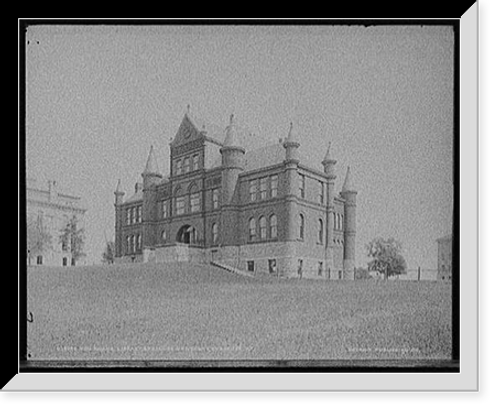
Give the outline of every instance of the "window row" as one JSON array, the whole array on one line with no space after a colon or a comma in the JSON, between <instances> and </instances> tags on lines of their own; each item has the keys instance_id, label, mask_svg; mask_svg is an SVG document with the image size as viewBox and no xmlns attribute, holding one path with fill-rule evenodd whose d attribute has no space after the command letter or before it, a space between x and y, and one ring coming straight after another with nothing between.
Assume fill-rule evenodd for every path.
<instances>
[{"instance_id":1,"label":"window row","mask_svg":"<svg viewBox=\"0 0 500 413\"><path fill-rule=\"evenodd\" d=\"M125 253L128 254L133 254L142 250L142 235L140 234L136 234L134 235L130 235L126 237L126 249Z\"/></svg>"},{"instance_id":2,"label":"window row","mask_svg":"<svg viewBox=\"0 0 500 413\"><path fill-rule=\"evenodd\" d=\"M274 258L272 258L267 260L267 272L270 274L278 274L277 260ZM247 271L250 272L254 273L257 271L257 267L254 260L248 260L246 261L247 267Z\"/></svg>"},{"instance_id":3,"label":"window row","mask_svg":"<svg viewBox=\"0 0 500 413\"><path fill-rule=\"evenodd\" d=\"M250 181L249 194L250 192L250 201L264 200L270 198L274 198L278 196L278 175L272 175L268 177L263 177L258 179L254 179Z\"/></svg>"},{"instance_id":4,"label":"window row","mask_svg":"<svg viewBox=\"0 0 500 413\"><path fill-rule=\"evenodd\" d=\"M262 216L257 220L253 217L249 219L248 224L248 237L249 241L255 241L260 240L273 239L277 238L278 234L277 218L275 214L269 215L269 220L264 216Z\"/></svg>"},{"instance_id":5,"label":"window row","mask_svg":"<svg viewBox=\"0 0 500 413\"><path fill-rule=\"evenodd\" d=\"M326 200L325 185L326 184L322 181L317 180L318 189L317 196L318 196L317 201L320 205L324 205ZM305 175L301 174L299 174L298 187L299 185L299 197L305 199L306 197L306 179Z\"/></svg>"},{"instance_id":6,"label":"window row","mask_svg":"<svg viewBox=\"0 0 500 413\"><path fill-rule=\"evenodd\" d=\"M199 170L201 165L200 164L200 155L195 153L194 155L185 157L181 159L177 159L175 163L175 167L173 171L174 175L179 175L193 171Z\"/></svg>"},{"instance_id":7,"label":"window row","mask_svg":"<svg viewBox=\"0 0 500 413\"><path fill-rule=\"evenodd\" d=\"M197 186L193 186L189 194L177 195L180 191L179 189L173 199L173 203L172 208L173 208L172 215L182 215L188 213L193 213L201 211L201 192L199 191ZM220 191L219 187L214 189L210 190L209 198L211 202L211 206L212 210L218 209L220 206ZM160 204L160 208L161 218L167 218L169 209L168 205L170 200L163 200Z\"/></svg>"},{"instance_id":8,"label":"window row","mask_svg":"<svg viewBox=\"0 0 500 413\"><path fill-rule=\"evenodd\" d=\"M317 220L317 241L319 244L323 244L325 236L324 223L321 218ZM304 240L305 234L305 218L303 214L299 214L298 219L298 237L300 240ZM342 222L343 216L342 214L334 214L334 228L339 230L343 228Z\"/></svg>"},{"instance_id":9,"label":"window row","mask_svg":"<svg viewBox=\"0 0 500 413\"><path fill-rule=\"evenodd\" d=\"M140 206L131 207L126 209L126 221L127 225L135 224L137 223L141 223L142 221L142 206L138 205Z\"/></svg>"}]
</instances>

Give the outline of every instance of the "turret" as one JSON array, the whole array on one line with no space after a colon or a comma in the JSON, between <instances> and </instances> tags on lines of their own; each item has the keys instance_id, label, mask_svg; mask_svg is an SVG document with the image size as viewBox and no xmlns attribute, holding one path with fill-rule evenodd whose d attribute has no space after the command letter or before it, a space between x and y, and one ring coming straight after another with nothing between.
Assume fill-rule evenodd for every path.
<instances>
[{"instance_id":1,"label":"turret","mask_svg":"<svg viewBox=\"0 0 500 413\"><path fill-rule=\"evenodd\" d=\"M122 220L125 219L121 207L122 202L123 204L123 199L125 194L121 187L121 182L119 179L116 188L114 192L115 198L115 256L118 257L122 256L122 227L123 223Z\"/></svg>"},{"instance_id":2,"label":"turret","mask_svg":"<svg viewBox=\"0 0 500 413\"><path fill-rule=\"evenodd\" d=\"M121 180L119 179L114 193L115 197L115 206L121 205L123 203L123 199L125 194L123 191L121 187Z\"/></svg>"},{"instance_id":3,"label":"turret","mask_svg":"<svg viewBox=\"0 0 500 413\"><path fill-rule=\"evenodd\" d=\"M344 206L344 279L354 279L355 253L356 218L356 201L357 191L354 190L352 185L350 167L347 167L346 175L342 189L340 194L345 201Z\"/></svg>"},{"instance_id":4,"label":"turret","mask_svg":"<svg viewBox=\"0 0 500 413\"><path fill-rule=\"evenodd\" d=\"M285 209L287 225L285 227L285 232L284 237L286 241L295 241L299 237L297 224L298 218L297 205L296 205L298 194L298 170L299 158L298 149L300 146L293 129L293 124L291 121L287 137L283 140L283 146L286 152L284 164L285 166L285 170L284 191L286 199L286 209Z\"/></svg>"},{"instance_id":5,"label":"turret","mask_svg":"<svg viewBox=\"0 0 500 413\"><path fill-rule=\"evenodd\" d=\"M335 173L335 168L334 168L337 162L338 161L334 160L331 154L331 140L328 145L327 150L325 154L325 156L322 162L324 173L330 178L335 179L336 177L334 173Z\"/></svg>"},{"instance_id":6,"label":"turret","mask_svg":"<svg viewBox=\"0 0 500 413\"><path fill-rule=\"evenodd\" d=\"M296 139L293 129L293 124L291 121L290 125L289 132L283 143L283 147L285 148L286 152L286 161L295 161L298 163L299 160L298 155L298 148L300 147L300 143Z\"/></svg>"},{"instance_id":7,"label":"turret","mask_svg":"<svg viewBox=\"0 0 500 413\"><path fill-rule=\"evenodd\" d=\"M225 139L222 147L220 150L222 157L222 206L231 203L234 193L239 174L243 171L243 165L245 150L239 141L234 126L234 115L231 115L228 127L226 129Z\"/></svg>"},{"instance_id":8,"label":"turret","mask_svg":"<svg viewBox=\"0 0 500 413\"><path fill-rule=\"evenodd\" d=\"M142 218L144 223L143 230L143 251L146 255L147 250L154 249L156 242L156 232L155 227L157 203L156 194L156 187L159 183L162 177L157 164L153 146L151 146L145 168L142 174L143 182L143 209Z\"/></svg>"}]
</instances>

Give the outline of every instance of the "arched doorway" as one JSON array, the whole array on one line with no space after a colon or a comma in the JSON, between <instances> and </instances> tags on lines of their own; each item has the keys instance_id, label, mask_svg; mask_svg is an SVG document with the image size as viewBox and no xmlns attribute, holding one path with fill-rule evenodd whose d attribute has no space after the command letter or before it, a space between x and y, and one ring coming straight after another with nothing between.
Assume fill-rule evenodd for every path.
<instances>
[{"instance_id":1,"label":"arched doorway","mask_svg":"<svg viewBox=\"0 0 500 413\"><path fill-rule=\"evenodd\" d=\"M181 243L188 244L195 244L196 240L196 232L195 228L189 225L183 225L179 230L177 234L176 241Z\"/></svg>"}]
</instances>

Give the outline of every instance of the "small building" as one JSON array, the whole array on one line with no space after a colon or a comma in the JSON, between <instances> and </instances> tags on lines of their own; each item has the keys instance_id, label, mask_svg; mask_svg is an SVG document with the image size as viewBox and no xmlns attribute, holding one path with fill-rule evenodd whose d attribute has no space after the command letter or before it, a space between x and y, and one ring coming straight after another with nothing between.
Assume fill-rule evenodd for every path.
<instances>
[{"instance_id":1,"label":"small building","mask_svg":"<svg viewBox=\"0 0 500 413\"><path fill-rule=\"evenodd\" d=\"M84 215L86 210L80 197L59 191L56 181L50 179L44 188L36 179L28 179L26 188L27 238L27 265L63 266L73 266L82 264L82 260L78 262L71 254L71 240L61 242L60 236L63 229L72 218L76 217L79 229L84 227Z\"/></svg>"},{"instance_id":2,"label":"small building","mask_svg":"<svg viewBox=\"0 0 500 413\"><path fill-rule=\"evenodd\" d=\"M437 280L442 281L451 281L452 277L452 236L448 235L437 240L438 246L438 261L437 276Z\"/></svg>"},{"instance_id":3,"label":"small building","mask_svg":"<svg viewBox=\"0 0 500 413\"><path fill-rule=\"evenodd\" d=\"M300 143L291 123L286 137L264 147L248 150L253 135L237 126L232 115L226 128L221 128L195 118L188 110L185 114L178 130L170 145L170 175L165 177L159 170L152 146L142 176L142 182L136 185L134 193L126 198L119 182L115 192L115 243L117 262L160 262L186 260L218 263L251 273L297 278L354 279L356 192L353 188L349 167L341 190L337 190L331 144L327 148L319 169L303 163L299 151Z\"/></svg>"}]
</instances>

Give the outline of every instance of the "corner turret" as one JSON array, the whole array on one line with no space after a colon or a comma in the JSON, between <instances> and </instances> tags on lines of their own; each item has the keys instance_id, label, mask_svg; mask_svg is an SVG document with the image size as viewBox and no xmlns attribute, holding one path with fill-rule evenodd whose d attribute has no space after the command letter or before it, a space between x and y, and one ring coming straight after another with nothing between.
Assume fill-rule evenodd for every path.
<instances>
[{"instance_id":1,"label":"corner turret","mask_svg":"<svg viewBox=\"0 0 500 413\"><path fill-rule=\"evenodd\" d=\"M233 197L239 174L243 169L243 165L245 150L239 141L238 136L235 130L234 119L234 115L231 113L229 124L226 129L225 137L223 145L220 149L220 152L222 156L222 205L230 203Z\"/></svg>"},{"instance_id":2,"label":"corner turret","mask_svg":"<svg viewBox=\"0 0 500 413\"><path fill-rule=\"evenodd\" d=\"M357 191L354 190L352 182L350 167L348 167L346 173L344 183L340 194L345 201L344 206L344 278L354 280L355 255L356 218L356 201Z\"/></svg>"}]
</instances>

